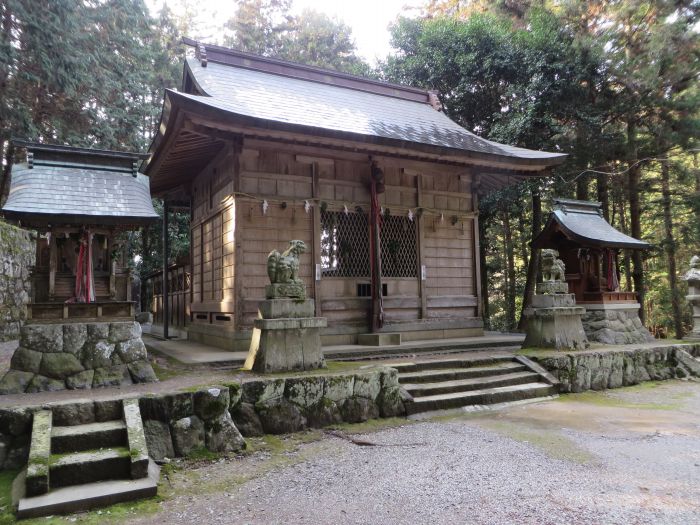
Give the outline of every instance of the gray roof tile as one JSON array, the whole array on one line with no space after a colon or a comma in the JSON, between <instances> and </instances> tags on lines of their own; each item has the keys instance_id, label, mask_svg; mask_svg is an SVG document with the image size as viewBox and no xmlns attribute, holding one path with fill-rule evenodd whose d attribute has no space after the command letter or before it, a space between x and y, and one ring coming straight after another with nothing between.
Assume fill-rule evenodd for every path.
<instances>
[{"instance_id":1,"label":"gray roof tile","mask_svg":"<svg viewBox=\"0 0 700 525\"><path fill-rule=\"evenodd\" d=\"M428 104L364 91L297 78L292 78L271 73L211 62L204 68L197 59L188 59L188 66L199 86L207 97L180 93L176 95L193 99L212 107L239 115L272 121L342 132L399 140L521 159L560 159L564 154L530 150L501 144L484 139L468 131Z\"/></svg>"}]
</instances>

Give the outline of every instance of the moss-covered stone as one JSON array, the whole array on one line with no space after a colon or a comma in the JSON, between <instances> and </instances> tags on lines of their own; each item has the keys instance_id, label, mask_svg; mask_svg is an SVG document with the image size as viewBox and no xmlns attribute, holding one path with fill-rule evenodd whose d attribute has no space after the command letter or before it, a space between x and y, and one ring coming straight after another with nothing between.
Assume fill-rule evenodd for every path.
<instances>
[{"instance_id":1,"label":"moss-covered stone","mask_svg":"<svg viewBox=\"0 0 700 525\"><path fill-rule=\"evenodd\" d=\"M362 397L374 401L378 396L381 390L381 377L379 369L373 371L355 375L353 390L353 395L356 397Z\"/></svg>"},{"instance_id":2,"label":"moss-covered stone","mask_svg":"<svg viewBox=\"0 0 700 525\"><path fill-rule=\"evenodd\" d=\"M130 362L127 367L134 383L145 383L158 381L155 373L150 363L145 360Z\"/></svg>"},{"instance_id":3,"label":"moss-covered stone","mask_svg":"<svg viewBox=\"0 0 700 525\"><path fill-rule=\"evenodd\" d=\"M102 340L92 342L88 342L83 348L81 352L81 359L82 363L86 369L106 368L113 366L112 356L115 350L115 345Z\"/></svg>"},{"instance_id":4,"label":"moss-covered stone","mask_svg":"<svg viewBox=\"0 0 700 525\"><path fill-rule=\"evenodd\" d=\"M110 323L88 323L87 328L88 342L96 342L100 340L104 340L108 339L109 335Z\"/></svg>"},{"instance_id":5,"label":"moss-covered stone","mask_svg":"<svg viewBox=\"0 0 700 525\"><path fill-rule=\"evenodd\" d=\"M125 385L133 384L129 371L126 365L119 365L103 368L96 368L94 372L93 384L92 387L94 388Z\"/></svg>"},{"instance_id":6,"label":"moss-covered stone","mask_svg":"<svg viewBox=\"0 0 700 525\"><path fill-rule=\"evenodd\" d=\"M142 332L140 324L134 321L127 321L125 322L114 322L109 324L109 338L110 342L115 343L124 342L135 339L141 339Z\"/></svg>"},{"instance_id":7,"label":"moss-covered stone","mask_svg":"<svg viewBox=\"0 0 700 525\"><path fill-rule=\"evenodd\" d=\"M49 460L51 452L51 444L52 410L38 410L33 415L32 431L26 478L26 490L28 496L36 496L47 493L49 489Z\"/></svg>"},{"instance_id":8,"label":"moss-covered stone","mask_svg":"<svg viewBox=\"0 0 700 525\"><path fill-rule=\"evenodd\" d=\"M286 379L284 394L285 399L302 407L311 407L319 404L324 394L325 377L319 376L309 376L305 377L290 378Z\"/></svg>"},{"instance_id":9,"label":"moss-covered stone","mask_svg":"<svg viewBox=\"0 0 700 525\"><path fill-rule=\"evenodd\" d=\"M250 381L243 383L243 390L242 401L252 404L271 402L282 399L284 395L285 387L285 378L276 378L274 379L267 379Z\"/></svg>"},{"instance_id":10,"label":"moss-covered stone","mask_svg":"<svg viewBox=\"0 0 700 525\"><path fill-rule=\"evenodd\" d=\"M83 323L65 323L63 326L63 351L79 356L82 349L88 339L87 325Z\"/></svg>"},{"instance_id":11,"label":"moss-covered stone","mask_svg":"<svg viewBox=\"0 0 700 525\"><path fill-rule=\"evenodd\" d=\"M323 397L327 398L339 404L353 396L354 384L355 379L353 375L343 375L341 376L327 376L324 383L324 392Z\"/></svg>"},{"instance_id":12,"label":"moss-covered stone","mask_svg":"<svg viewBox=\"0 0 700 525\"><path fill-rule=\"evenodd\" d=\"M95 410L94 403L90 400L83 400L76 402L64 402L52 404L51 406L53 413L53 421L56 426L65 426L81 424L86 424L95 422Z\"/></svg>"},{"instance_id":13,"label":"moss-covered stone","mask_svg":"<svg viewBox=\"0 0 700 525\"><path fill-rule=\"evenodd\" d=\"M147 360L147 355L146 348L140 337L139 338L133 339L123 342L117 343L116 348L117 353L121 359L122 362L126 364L141 360Z\"/></svg>"},{"instance_id":14,"label":"moss-covered stone","mask_svg":"<svg viewBox=\"0 0 700 525\"><path fill-rule=\"evenodd\" d=\"M63 352L63 325L59 324L29 324L22 327L20 338L20 346L33 350L41 352Z\"/></svg>"},{"instance_id":15,"label":"moss-covered stone","mask_svg":"<svg viewBox=\"0 0 700 525\"><path fill-rule=\"evenodd\" d=\"M42 359L39 371L42 375L56 379L64 380L68 377L84 370L85 369L76 356L70 353L61 352L59 353L45 353Z\"/></svg>"},{"instance_id":16,"label":"moss-covered stone","mask_svg":"<svg viewBox=\"0 0 700 525\"><path fill-rule=\"evenodd\" d=\"M328 398L321 398L317 403L306 409L304 413L309 427L314 428L321 428L341 423L343 420L342 415L338 406L335 402Z\"/></svg>"},{"instance_id":17,"label":"moss-covered stone","mask_svg":"<svg viewBox=\"0 0 700 525\"><path fill-rule=\"evenodd\" d=\"M145 437L149 456L158 461L168 458L173 458L175 455L171 436L169 424L161 421L153 420L144 420L143 423Z\"/></svg>"},{"instance_id":18,"label":"moss-covered stone","mask_svg":"<svg viewBox=\"0 0 700 525\"><path fill-rule=\"evenodd\" d=\"M346 399L340 407L341 412L344 422L357 423L380 417L379 410L376 404L371 399L364 397L351 397L353 398Z\"/></svg>"},{"instance_id":19,"label":"moss-covered stone","mask_svg":"<svg viewBox=\"0 0 700 525\"><path fill-rule=\"evenodd\" d=\"M21 393L25 392L32 381L35 375L34 373L14 370L9 370L0 380L0 395Z\"/></svg>"},{"instance_id":20,"label":"moss-covered stone","mask_svg":"<svg viewBox=\"0 0 700 525\"><path fill-rule=\"evenodd\" d=\"M230 400L228 388L224 387L212 387L194 392L194 413L205 422L220 417L224 412L228 414Z\"/></svg>"},{"instance_id":21,"label":"moss-covered stone","mask_svg":"<svg viewBox=\"0 0 700 525\"><path fill-rule=\"evenodd\" d=\"M9 408L0 408L0 433L9 436L17 437L27 435L30 430L32 422L32 412L23 407L13 407Z\"/></svg>"},{"instance_id":22,"label":"moss-covered stone","mask_svg":"<svg viewBox=\"0 0 700 525\"><path fill-rule=\"evenodd\" d=\"M65 389L65 381L48 377L38 374L36 374L29 383L26 390L27 393L46 392L51 392L63 390Z\"/></svg>"},{"instance_id":23,"label":"moss-covered stone","mask_svg":"<svg viewBox=\"0 0 700 525\"><path fill-rule=\"evenodd\" d=\"M246 444L244 439L232 420L228 411L226 411L215 419L205 422L205 436L206 446L210 451L222 453L227 452L236 452L246 448Z\"/></svg>"},{"instance_id":24,"label":"moss-covered stone","mask_svg":"<svg viewBox=\"0 0 700 525\"><path fill-rule=\"evenodd\" d=\"M175 420L171 425L171 433L176 456L187 456L205 445L205 430L204 423L196 416L191 416Z\"/></svg>"},{"instance_id":25,"label":"moss-covered stone","mask_svg":"<svg viewBox=\"0 0 700 525\"><path fill-rule=\"evenodd\" d=\"M260 419L264 432L272 434L281 434L295 432L305 429L307 425L307 421L302 412L298 406L284 399L280 399L275 401L260 402L255 405L255 409Z\"/></svg>"},{"instance_id":26,"label":"moss-covered stone","mask_svg":"<svg viewBox=\"0 0 700 525\"><path fill-rule=\"evenodd\" d=\"M66 378L66 387L69 389L91 389L94 377L94 370L90 369L73 375Z\"/></svg>"},{"instance_id":27,"label":"moss-covered stone","mask_svg":"<svg viewBox=\"0 0 700 525\"><path fill-rule=\"evenodd\" d=\"M249 437L260 436L264 434L263 426L253 404L244 402L240 402L230 412L233 420L236 426L244 437Z\"/></svg>"},{"instance_id":28,"label":"moss-covered stone","mask_svg":"<svg viewBox=\"0 0 700 525\"><path fill-rule=\"evenodd\" d=\"M42 358L44 353L28 349L20 346L14 353L11 359L11 369L21 371L35 373L39 373Z\"/></svg>"}]
</instances>

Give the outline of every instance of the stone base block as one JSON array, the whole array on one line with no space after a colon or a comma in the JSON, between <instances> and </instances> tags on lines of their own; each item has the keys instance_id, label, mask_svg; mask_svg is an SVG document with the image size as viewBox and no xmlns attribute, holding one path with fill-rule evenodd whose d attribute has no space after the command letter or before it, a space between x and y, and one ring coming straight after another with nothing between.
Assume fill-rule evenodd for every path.
<instances>
[{"instance_id":1,"label":"stone base block","mask_svg":"<svg viewBox=\"0 0 700 525\"><path fill-rule=\"evenodd\" d=\"M291 298L303 300L306 298L305 285L302 283L274 283L265 286L266 299L274 299Z\"/></svg>"},{"instance_id":2,"label":"stone base block","mask_svg":"<svg viewBox=\"0 0 700 525\"><path fill-rule=\"evenodd\" d=\"M395 332L397 333L378 333L358 334L358 345L373 346L401 345L401 333Z\"/></svg>"},{"instance_id":3,"label":"stone base block","mask_svg":"<svg viewBox=\"0 0 700 525\"><path fill-rule=\"evenodd\" d=\"M575 294L566 294L538 294L533 296L532 301L532 308L544 308L567 307L576 307Z\"/></svg>"},{"instance_id":4,"label":"stone base block","mask_svg":"<svg viewBox=\"0 0 700 525\"><path fill-rule=\"evenodd\" d=\"M588 346L588 341L581 321L581 317L585 311L584 307L531 308L523 312L527 320L526 338L523 347L552 348L559 350L574 350L583 349Z\"/></svg>"},{"instance_id":5,"label":"stone base block","mask_svg":"<svg viewBox=\"0 0 700 525\"><path fill-rule=\"evenodd\" d=\"M634 344L653 342L654 338L644 326L639 317L639 304L616 304L586 304L586 312L582 318L584 329L589 340L611 345Z\"/></svg>"},{"instance_id":6,"label":"stone base block","mask_svg":"<svg viewBox=\"0 0 700 525\"><path fill-rule=\"evenodd\" d=\"M536 294L569 294L568 283L561 281L547 281L536 284Z\"/></svg>"},{"instance_id":7,"label":"stone base block","mask_svg":"<svg viewBox=\"0 0 700 525\"><path fill-rule=\"evenodd\" d=\"M259 309L260 316L264 319L293 318L310 318L314 316L315 310L315 304L313 299L308 299L300 302L298 299L284 298L282 299L270 299L260 302Z\"/></svg>"},{"instance_id":8,"label":"stone base block","mask_svg":"<svg viewBox=\"0 0 700 525\"><path fill-rule=\"evenodd\" d=\"M320 337L321 329L327 326L326 318L307 317L300 318L256 319L254 323L254 331L247 359L244 368L251 369L257 372L266 373L300 370L310 370L325 367Z\"/></svg>"}]
</instances>

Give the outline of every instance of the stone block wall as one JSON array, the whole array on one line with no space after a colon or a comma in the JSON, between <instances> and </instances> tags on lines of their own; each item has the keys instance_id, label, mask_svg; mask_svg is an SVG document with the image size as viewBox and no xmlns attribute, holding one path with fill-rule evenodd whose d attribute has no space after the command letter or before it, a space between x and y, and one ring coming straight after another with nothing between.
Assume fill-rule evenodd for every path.
<instances>
[{"instance_id":1,"label":"stone block wall","mask_svg":"<svg viewBox=\"0 0 700 525\"><path fill-rule=\"evenodd\" d=\"M31 290L29 275L29 268L35 264L36 245L31 232L16 227L0 220L0 341L12 340L18 338L22 324L26 319L26 305L29 301Z\"/></svg>"},{"instance_id":2,"label":"stone block wall","mask_svg":"<svg viewBox=\"0 0 700 525\"><path fill-rule=\"evenodd\" d=\"M138 400L149 454L155 460L185 456L201 448L214 452L235 452L245 448L244 436L254 436L269 433L277 434L322 427L343 422L361 422L371 418L405 416L404 401L407 395L399 386L397 370L385 367L354 374L313 375L299 377L262 379L220 386L204 387L197 390L140 396ZM0 469L18 469L27 464L33 413L47 406L28 406L20 408L0 408ZM119 419L122 415L122 399L54 403L50 405L55 425L82 424Z\"/></svg>"},{"instance_id":3,"label":"stone block wall","mask_svg":"<svg viewBox=\"0 0 700 525\"><path fill-rule=\"evenodd\" d=\"M604 310L588 309L582 317L583 327L589 341L613 345L633 344L655 342L654 338L641 322L637 308L630 309L610 309Z\"/></svg>"},{"instance_id":4,"label":"stone block wall","mask_svg":"<svg viewBox=\"0 0 700 525\"><path fill-rule=\"evenodd\" d=\"M42 391L54 391L66 389L86 389L100 387L127 385L157 380L147 357L146 349L141 339L141 328L139 323L133 321L109 322L32 323L23 325L20 335L20 345L13 355L9 370L0 381L0 394L32 393Z\"/></svg>"},{"instance_id":5,"label":"stone block wall","mask_svg":"<svg viewBox=\"0 0 700 525\"><path fill-rule=\"evenodd\" d=\"M362 373L329 375L320 375L256 380L243 383L238 393L231 397L231 414L235 423L244 436L256 436L264 433L275 434L294 432L308 428L319 428L343 422L355 423L381 417L406 416L405 402L407 395L399 386L397 370L389 367L379 367Z\"/></svg>"},{"instance_id":6,"label":"stone block wall","mask_svg":"<svg viewBox=\"0 0 700 525\"><path fill-rule=\"evenodd\" d=\"M601 390L638 384L644 381L683 378L693 376L700 377L700 362L696 361L691 355L700 345L675 345L651 348L623 349L613 351L608 350L603 352L587 351L564 353L557 355L528 356L537 362L556 377L561 383L560 392L582 392L588 390Z\"/></svg>"}]
</instances>

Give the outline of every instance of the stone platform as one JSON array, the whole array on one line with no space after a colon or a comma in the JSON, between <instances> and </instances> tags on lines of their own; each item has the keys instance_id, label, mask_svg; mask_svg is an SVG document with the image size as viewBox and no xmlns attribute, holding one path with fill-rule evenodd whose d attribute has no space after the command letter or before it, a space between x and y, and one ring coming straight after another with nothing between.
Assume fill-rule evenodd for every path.
<instances>
[{"instance_id":1,"label":"stone platform","mask_svg":"<svg viewBox=\"0 0 700 525\"><path fill-rule=\"evenodd\" d=\"M568 293L568 287L565 282L554 281L550 282L537 283L537 292L532 299L532 305L523 312L527 322L527 333L524 346L561 349L582 349L587 347L588 343L582 324L581 319L586 310L582 307L576 306L575 296Z\"/></svg>"},{"instance_id":2,"label":"stone platform","mask_svg":"<svg viewBox=\"0 0 700 525\"><path fill-rule=\"evenodd\" d=\"M136 321L119 321L115 322L36 322L24 324L20 334L20 345L13 355L9 370L0 380L0 394L28 393L69 389L85 389L157 381L155 374L147 358L147 352L141 337L141 327Z\"/></svg>"},{"instance_id":3,"label":"stone platform","mask_svg":"<svg viewBox=\"0 0 700 525\"><path fill-rule=\"evenodd\" d=\"M585 304L585 313L582 317L583 326L589 340L605 344L612 344L616 345L646 343L653 342L654 338L644 326L639 317L640 304L636 303L602 303L600 304Z\"/></svg>"}]
</instances>

